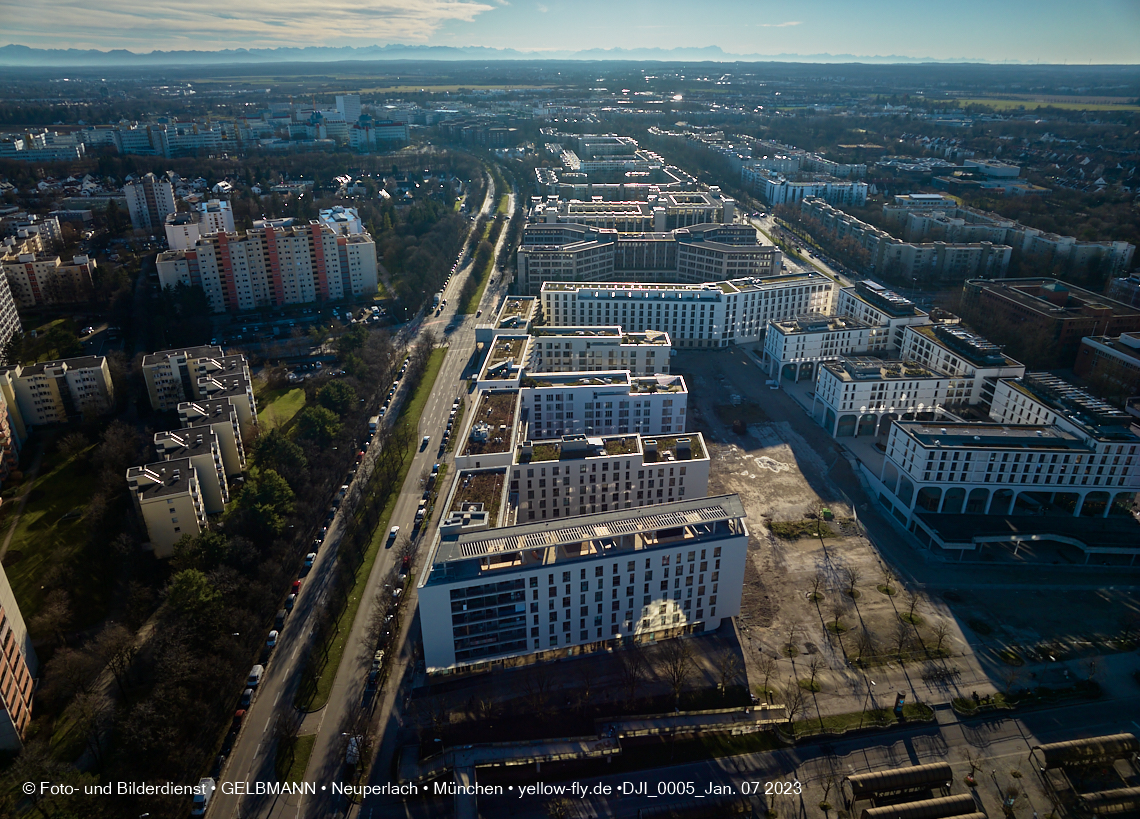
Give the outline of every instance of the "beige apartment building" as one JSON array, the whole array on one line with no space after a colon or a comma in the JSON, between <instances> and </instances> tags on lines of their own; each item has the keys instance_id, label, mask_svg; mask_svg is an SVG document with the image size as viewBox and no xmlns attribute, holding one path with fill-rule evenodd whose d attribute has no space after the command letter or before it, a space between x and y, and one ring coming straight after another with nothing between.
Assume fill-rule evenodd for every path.
<instances>
[{"instance_id":1,"label":"beige apartment building","mask_svg":"<svg viewBox=\"0 0 1140 819\"><path fill-rule=\"evenodd\" d=\"M0 369L0 389L22 439L28 427L64 423L100 415L110 411L114 405L114 390L106 358L102 356L86 356L75 358L43 362L32 365L18 365Z\"/></svg>"},{"instance_id":2,"label":"beige apartment building","mask_svg":"<svg viewBox=\"0 0 1140 819\"><path fill-rule=\"evenodd\" d=\"M165 558L172 556L174 544L184 535L197 535L207 526L206 509L198 478L198 472L188 457L129 468L126 477L137 508L145 522L149 539L156 557Z\"/></svg>"}]
</instances>

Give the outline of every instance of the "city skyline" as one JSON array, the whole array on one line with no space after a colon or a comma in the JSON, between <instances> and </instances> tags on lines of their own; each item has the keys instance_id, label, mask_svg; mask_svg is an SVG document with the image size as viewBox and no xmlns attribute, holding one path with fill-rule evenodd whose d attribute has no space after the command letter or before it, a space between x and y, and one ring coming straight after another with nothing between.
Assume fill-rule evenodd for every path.
<instances>
[{"instance_id":1,"label":"city skyline","mask_svg":"<svg viewBox=\"0 0 1140 819\"><path fill-rule=\"evenodd\" d=\"M343 47L401 44L521 51L532 57L573 55L581 51L720 48L728 60L738 57L887 59L951 61L1136 64L1135 36L1140 30L1140 9L1124 0L1096 0L1082 5L1079 17L1057 0L1031 4L1023 0L996 7L973 0L915 15L898 0L882 0L857 7L831 0L820 0L792 7L721 0L714 14L695 14L679 1L606 3L588 0L573 4L501 0L413 0L403 3L380 0L344 7L327 7L315 18L306 6L293 2L271 4L256 0L236 7L209 0L192 8L163 1L143 7L114 1L92 8L74 0L48 0L40 15L22 15L13 0L2 0L0 9L6 9L8 42L33 48L149 51L204 51L316 46ZM963 30L964 20L985 22Z\"/></svg>"}]
</instances>

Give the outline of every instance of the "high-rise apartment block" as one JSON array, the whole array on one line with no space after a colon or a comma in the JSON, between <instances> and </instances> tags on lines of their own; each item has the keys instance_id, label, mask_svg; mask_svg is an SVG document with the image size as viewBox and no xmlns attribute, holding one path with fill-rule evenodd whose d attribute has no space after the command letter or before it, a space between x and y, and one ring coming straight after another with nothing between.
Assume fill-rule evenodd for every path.
<instances>
[{"instance_id":1,"label":"high-rise apartment block","mask_svg":"<svg viewBox=\"0 0 1140 819\"><path fill-rule=\"evenodd\" d=\"M165 231L168 245L171 250L184 250L194 246L201 236L220 232L233 233L236 229L229 201L219 200L210 200L197 204L190 212L174 213L167 216L165 223Z\"/></svg>"},{"instance_id":2,"label":"high-rise apartment block","mask_svg":"<svg viewBox=\"0 0 1140 819\"><path fill-rule=\"evenodd\" d=\"M22 439L26 429L35 426L59 424L90 419L109 412L114 406L114 389L106 358L102 356L85 356L76 358L41 362L31 365L15 365L0 369L0 389L8 406L8 411Z\"/></svg>"},{"instance_id":3,"label":"high-rise apartment block","mask_svg":"<svg viewBox=\"0 0 1140 819\"><path fill-rule=\"evenodd\" d=\"M177 208L171 181L166 178L158 177L152 173L147 174L126 184L123 190L126 197L133 228L156 233L163 229L168 215L176 212Z\"/></svg>"},{"instance_id":4,"label":"high-rise apartment block","mask_svg":"<svg viewBox=\"0 0 1140 819\"><path fill-rule=\"evenodd\" d=\"M191 246L183 250L170 250L159 255L157 265L160 282L165 287L180 283L202 287L214 313L373 295L377 288L377 261L375 244L368 233L341 235L316 220L306 225L264 226L241 233L218 233L202 236Z\"/></svg>"},{"instance_id":5,"label":"high-rise apartment block","mask_svg":"<svg viewBox=\"0 0 1140 819\"><path fill-rule=\"evenodd\" d=\"M87 302L93 295L92 275L97 265L95 259L85 255L74 255L70 262L64 262L55 252L41 252L42 243L39 235L19 238L8 237L0 247L0 268L11 296L19 307L26 308L46 305Z\"/></svg>"},{"instance_id":6,"label":"high-rise apartment block","mask_svg":"<svg viewBox=\"0 0 1140 819\"><path fill-rule=\"evenodd\" d=\"M38 660L29 634L6 574L0 567L0 748L9 751L21 750L31 719L34 679L38 671Z\"/></svg>"}]
</instances>

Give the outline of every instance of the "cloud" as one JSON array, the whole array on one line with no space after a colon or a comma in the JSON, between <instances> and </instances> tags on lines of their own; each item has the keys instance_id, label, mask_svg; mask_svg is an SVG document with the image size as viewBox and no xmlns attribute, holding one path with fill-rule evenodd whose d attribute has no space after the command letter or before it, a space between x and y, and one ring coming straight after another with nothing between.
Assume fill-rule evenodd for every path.
<instances>
[{"instance_id":1,"label":"cloud","mask_svg":"<svg viewBox=\"0 0 1140 819\"><path fill-rule=\"evenodd\" d=\"M755 24L759 27L773 27L778 28L802 25L802 21L788 21L790 22L772 23L767 23Z\"/></svg>"},{"instance_id":2,"label":"cloud","mask_svg":"<svg viewBox=\"0 0 1140 819\"><path fill-rule=\"evenodd\" d=\"M144 4L133 0L104 0L96 7L87 0L40 0L36 14L29 14L23 0L0 0L0 18L5 20L5 40L50 48L128 48L135 51L183 49L212 50L227 48L426 42L442 26L451 21L469 22L495 6L481 0L360 0L356 3L323 5L316 9L309 0L244 0L239 5L228 0L200 0L189 5L181 0L152 0Z\"/></svg>"},{"instance_id":3,"label":"cloud","mask_svg":"<svg viewBox=\"0 0 1140 819\"><path fill-rule=\"evenodd\" d=\"M542 13L549 13L549 7L541 3L536 5L537 10Z\"/></svg>"}]
</instances>

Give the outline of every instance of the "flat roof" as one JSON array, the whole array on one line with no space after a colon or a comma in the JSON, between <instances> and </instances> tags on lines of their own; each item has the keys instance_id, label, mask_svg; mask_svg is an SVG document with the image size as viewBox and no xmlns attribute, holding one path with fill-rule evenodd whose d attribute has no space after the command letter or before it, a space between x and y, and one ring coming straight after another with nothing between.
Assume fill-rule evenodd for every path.
<instances>
[{"instance_id":1,"label":"flat roof","mask_svg":"<svg viewBox=\"0 0 1140 819\"><path fill-rule=\"evenodd\" d=\"M101 368L106 360L104 356L95 356L92 355L66 359L57 359L21 366L20 372L21 376L41 374L47 369L66 365L68 369L82 369ZM5 370L14 370L12 366Z\"/></svg>"},{"instance_id":2,"label":"flat roof","mask_svg":"<svg viewBox=\"0 0 1140 819\"><path fill-rule=\"evenodd\" d=\"M171 357L202 358L221 358L225 356L222 346L199 346L158 351L144 356L143 362L144 366L162 363Z\"/></svg>"},{"instance_id":3,"label":"flat roof","mask_svg":"<svg viewBox=\"0 0 1140 819\"><path fill-rule=\"evenodd\" d=\"M588 371L557 373L539 373L524 376L520 386L527 388L540 388L586 386L600 387L629 385L631 381L629 370L609 370L607 371Z\"/></svg>"},{"instance_id":4,"label":"flat roof","mask_svg":"<svg viewBox=\"0 0 1140 819\"><path fill-rule=\"evenodd\" d=\"M1077 437L1054 426L1042 425L1021 425L981 422L950 422L938 424L914 421L896 421L894 425L927 447L941 446L952 447L1028 449L1064 449L1089 451L1090 447Z\"/></svg>"},{"instance_id":5,"label":"flat roof","mask_svg":"<svg viewBox=\"0 0 1140 819\"><path fill-rule=\"evenodd\" d=\"M462 534L454 539L441 540L433 560L433 566L454 561L464 561L497 554L535 549L548 549L559 546L699 524L709 524L748 517L738 495L730 494L675 502L634 509L625 509L552 520L529 522L496 530Z\"/></svg>"},{"instance_id":6,"label":"flat roof","mask_svg":"<svg viewBox=\"0 0 1140 819\"><path fill-rule=\"evenodd\" d=\"M1111 516L1107 518L1074 517L1070 514L1058 515L1010 515L952 514L917 511L916 516L926 528L935 533L940 540L947 544L974 543L983 538L990 540L997 538L1050 540L1050 535L1075 539L1091 547L1133 550L1140 548L1140 524L1130 516ZM1049 487L1060 493L1066 491L1061 487Z\"/></svg>"},{"instance_id":7,"label":"flat roof","mask_svg":"<svg viewBox=\"0 0 1140 819\"><path fill-rule=\"evenodd\" d=\"M140 466L131 467L128 471L127 479L149 473L152 477L157 475L158 481L142 489L140 494L143 499L149 499L184 494L189 490L191 476L197 477L190 460L186 457L169 460L160 461Z\"/></svg>"}]
</instances>

